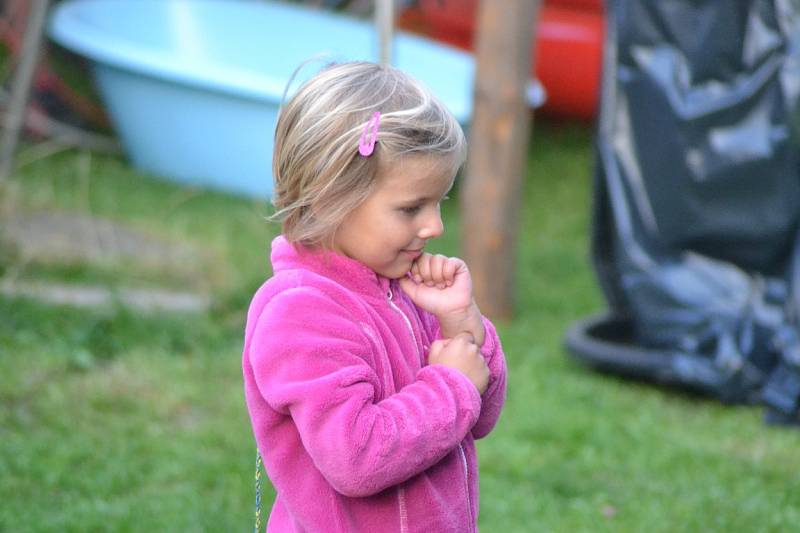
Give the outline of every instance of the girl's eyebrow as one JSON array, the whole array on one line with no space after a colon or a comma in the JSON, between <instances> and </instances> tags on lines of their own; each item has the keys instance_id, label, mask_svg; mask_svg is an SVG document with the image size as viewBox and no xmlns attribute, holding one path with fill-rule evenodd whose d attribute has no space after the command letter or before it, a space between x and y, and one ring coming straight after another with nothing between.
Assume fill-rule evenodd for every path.
<instances>
[{"instance_id":1,"label":"girl's eyebrow","mask_svg":"<svg viewBox=\"0 0 800 533\"><path fill-rule=\"evenodd\" d=\"M455 179L450 181L448 186L444 193L439 197L434 194L427 195L423 194L418 196L414 196L400 201L401 203L410 205L413 204L423 203L427 201L439 201L447 197L451 192L453 188L455 183Z\"/></svg>"},{"instance_id":2,"label":"girl's eyebrow","mask_svg":"<svg viewBox=\"0 0 800 533\"><path fill-rule=\"evenodd\" d=\"M430 201L438 201L445 198L449 192L449 190L439 198L432 195L426 196L427 195L418 196L406 199L400 203L407 204L415 204L424 203Z\"/></svg>"},{"instance_id":3,"label":"girl's eyebrow","mask_svg":"<svg viewBox=\"0 0 800 533\"><path fill-rule=\"evenodd\" d=\"M427 196L417 196L419 197L414 197L407 200L404 203L412 204L423 203L431 199Z\"/></svg>"}]
</instances>

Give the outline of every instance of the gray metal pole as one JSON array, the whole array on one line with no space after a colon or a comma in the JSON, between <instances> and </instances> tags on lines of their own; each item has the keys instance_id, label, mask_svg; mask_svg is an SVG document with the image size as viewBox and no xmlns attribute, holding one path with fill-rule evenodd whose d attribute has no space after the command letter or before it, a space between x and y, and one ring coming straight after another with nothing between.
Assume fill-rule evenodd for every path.
<instances>
[{"instance_id":1,"label":"gray metal pole","mask_svg":"<svg viewBox=\"0 0 800 533\"><path fill-rule=\"evenodd\" d=\"M392 47L394 28L394 9L393 0L375 0L375 24L378 37L379 61L384 64L392 64L393 55Z\"/></svg>"},{"instance_id":2,"label":"gray metal pole","mask_svg":"<svg viewBox=\"0 0 800 533\"><path fill-rule=\"evenodd\" d=\"M18 65L14 76L9 103L3 125L2 139L0 137L0 183L6 179L13 167L13 160L19 136L24 121L29 96L43 38L43 32L49 0L33 0L31 4Z\"/></svg>"}]
</instances>

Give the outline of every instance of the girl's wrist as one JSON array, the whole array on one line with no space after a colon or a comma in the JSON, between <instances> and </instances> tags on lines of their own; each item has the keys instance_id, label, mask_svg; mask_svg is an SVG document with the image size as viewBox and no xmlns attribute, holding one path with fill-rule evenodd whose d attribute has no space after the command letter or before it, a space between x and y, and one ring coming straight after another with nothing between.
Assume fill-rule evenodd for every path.
<instances>
[{"instance_id":1,"label":"girl's wrist","mask_svg":"<svg viewBox=\"0 0 800 533\"><path fill-rule=\"evenodd\" d=\"M450 312L437 317L440 323L440 329L442 337L449 339L454 337L460 333L467 332L473 336L474 342L481 347L485 339L485 329L483 323L482 316L474 300L467 309L459 310Z\"/></svg>"}]
</instances>

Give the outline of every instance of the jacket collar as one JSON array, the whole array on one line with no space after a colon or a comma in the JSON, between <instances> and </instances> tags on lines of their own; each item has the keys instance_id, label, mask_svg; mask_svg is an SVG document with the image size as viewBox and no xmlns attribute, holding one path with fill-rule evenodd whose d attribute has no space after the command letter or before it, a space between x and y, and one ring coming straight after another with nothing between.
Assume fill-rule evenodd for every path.
<instances>
[{"instance_id":1,"label":"jacket collar","mask_svg":"<svg viewBox=\"0 0 800 533\"><path fill-rule=\"evenodd\" d=\"M271 250L271 260L274 274L286 270L307 269L332 280L348 289L367 295L384 298L392 287L391 280L377 274L364 264L354 259L344 256L332 251L314 249L298 244L293 244L287 241L281 234L272 241Z\"/></svg>"}]
</instances>

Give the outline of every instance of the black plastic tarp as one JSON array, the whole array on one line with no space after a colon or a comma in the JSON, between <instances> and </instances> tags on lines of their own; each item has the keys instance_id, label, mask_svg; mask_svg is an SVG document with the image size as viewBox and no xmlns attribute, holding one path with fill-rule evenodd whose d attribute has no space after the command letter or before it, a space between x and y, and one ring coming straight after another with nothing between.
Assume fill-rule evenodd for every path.
<instances>
[{"instance_id":1,"label":"black plastic tarp","mask_svg":"<svg viewBox=\"0 0 800 533\"><path fill-rule=\"evenodd\" d=\"M599 369L699 390L733 403L766 403L770 422L797 423L800 392L800 348L798 310L800 306L800 84L800 1L686 0L620 0L608 2L600 117L597 130L592 231L592 260L610 311L574 323L567 333L566 344L572 354Z\"/></svg>"}]
</instances>

